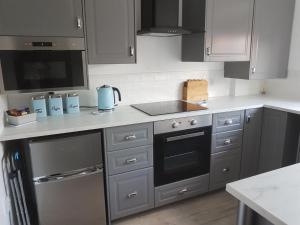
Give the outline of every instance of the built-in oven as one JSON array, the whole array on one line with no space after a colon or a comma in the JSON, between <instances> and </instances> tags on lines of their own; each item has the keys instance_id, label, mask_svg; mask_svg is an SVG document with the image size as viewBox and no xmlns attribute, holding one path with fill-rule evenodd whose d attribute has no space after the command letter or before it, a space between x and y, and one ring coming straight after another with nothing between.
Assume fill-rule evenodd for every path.
<instances>
[{"instance_id":1,"label":"built-in oven","mask_svg":"<svg viewBox=\"0 0 300 225\"><path fill-rule=\"evenodd\" d=\"M210 169L211 140L212 126L212 116L210 115L184 118L173 120L158 121L154 123L154 160L155 182L156 187L171 183L190 178L208 174Z\"/></svg>"},{"instance_id":2,"label":"built-in oven","mask_svg":"<svg viewBox=\"0 0 300 225\"><path fill-rule=\"evenodd\" d=\"M29 37L0 37L0 87L2 92L23 92L48 91L74 89L87 89L88 85L86 55L84 40L83 38L61 38Z\"/></svg>"}]
</instances>

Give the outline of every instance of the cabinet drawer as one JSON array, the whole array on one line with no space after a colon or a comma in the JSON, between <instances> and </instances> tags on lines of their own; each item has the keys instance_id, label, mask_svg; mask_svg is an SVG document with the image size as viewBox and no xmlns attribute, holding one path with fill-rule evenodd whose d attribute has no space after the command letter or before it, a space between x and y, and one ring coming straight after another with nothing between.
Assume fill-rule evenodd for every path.
<instances>
[{"instance_id":1,"label":"cabinet drawer","mask_svg":"<svg viewBox=\"0 0 300 225\"><path fill-rule=\"evenodd\" d=\"M126 126L111 128L109 128L105 130L107 151L112 151L134 147L142 146L145 145L149 145L153 143L153 125L152 123L148 123L146 124L142 124Z\"/></svg>"},{"instance_id":2,"label":"cabinet drawer","mask_svg":"<svg viewBox=\"0 0 300 225\"><path fill-rule=\"evenodd\" d=\"M208 191L209 179L209 174L185 180L155 188L155 207L161 206L194 196L204 193Z\"/></svg>"},{"instance_id":3,"label":"cabinet drawer","mask_svg":"<svg viewBox=\"0 0 300 225\"><path fill-rule=\"evenodd\" d=\"M225 187L227 183L229 183L239 179L240 166L241 156L240 149L236 149L235 151L230 152L226 152L215 154L212 155L211 162L210 184L209 190L214 190Z\"/></svg>"},{"instance_id":4,"label":"cabinet drawer","mask_svg":"<svg viewBox=\"0 0 300 225\"><path fill-rule=\"evenodd\" d=\"M134 170L140 169L153 166L153 146L151 145L149 146L144 146L122 150L110 152L107 153L108 165L108 171L109 175L112 175L127 172Z\"/></svg>"},{"instance_id":5,"label":"cabinet drawer","mask_svg":"<svg viewBox=\"0 0 300 225\"><path fill-rule=\"evenodd\" d=\"M225 132L226 131L236 130L243 129L244 117L244 111L242 110L243 111L238 111L223 113L214 114L213 117L213 133Z\"/></svg>"},{"instance_id":6,"label":"cabinet drawer","mask_svg":"<svg viewBox=\"0 0 300 225\"><path fill-rule=\"evenodd\" d=\"M243 131L241 130L236 130L238 131L233 131L222 133L213 134L212 137L212 153L216 153L224 151L228 151L231 149L235 148L240 148L242 145L242 139Z\"/></svg>"},{"instance_id":7,"label":"cabinet drawer","mask_svg":"<svg viewBox=\"0 0 300 225\"><path fill-rule=\"evenodd\" d=\"M111 218L112 220L150 209L154 207L154 191L153 172L153 168L148 168L135 171L109 177L109 185L110 189L109 191L111 214Z\"/></svg>"}]
</instances>

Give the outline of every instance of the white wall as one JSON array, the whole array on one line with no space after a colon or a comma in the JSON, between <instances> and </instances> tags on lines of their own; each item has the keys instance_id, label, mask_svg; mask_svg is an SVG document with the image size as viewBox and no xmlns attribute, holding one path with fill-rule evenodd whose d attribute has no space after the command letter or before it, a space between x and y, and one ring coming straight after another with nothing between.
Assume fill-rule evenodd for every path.
<instances>
[{"instance_id":1,"label":"white wall","mask_svg":"<svg viewBox=\"0 0 300 225\"><path fill-rule=\"evenodd\" d=\"M289 66L288 73L288 79L283 79L269 80L265 82L265 86L267 93L272 95L300 99L300 0L296 0L295 16L294 20L292 37Z\"/></svg>"},{"instance_id":2,"label":"white wall","mask_svg":"<svg viewBox=\"0 0 300 225\"><path fill-rule=\"evenodd\" d=\"M122 94L123 100L121 104L128 104L155 101L181 99L182 85L185 80L190 79L207 79L209 82L209 97L222 96L226 96L230 94L231 90L237 95L259 94L261 87L261 81L240 81L232 82L231 79L224 78L224 63L191 63L181 62L181 37L159 37L137 36L137 64L113 65L89 65L89 71L90 91L80 91L81 105L97 105L96 87L106 84L112 85L119 88ZM31 95L21 95L9 95L9 104L11 107L20 106L25 106L29 104ZM237 85L232 87L236 83Z\"/></svg>"}]
</instances>

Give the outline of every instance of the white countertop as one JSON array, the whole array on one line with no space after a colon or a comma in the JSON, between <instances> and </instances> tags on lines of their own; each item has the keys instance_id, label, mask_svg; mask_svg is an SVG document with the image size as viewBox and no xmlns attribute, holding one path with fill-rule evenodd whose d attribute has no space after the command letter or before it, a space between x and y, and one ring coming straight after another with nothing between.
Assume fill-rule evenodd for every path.
<instances>
[{"instance_id":1,"label":"white countertop","mask_svg":"<svg viewBox=\"0 0 300 225\"><path fill-rule=\"evenodd\" d=\"M256 176L242 180L233 183L227 184L226 190L235 197L242 202L275 225L300 225L300 163L292 166L286 167Z\"/></svg>"},{"instance_id":2,"label":"white countertop","mask_svg":"<svg viewBox=\"0 0 300 225\"><path fill-rule=\"evenodd\" d=\"M191 116L217 113L248 109L251 108L266 107L285 111L293 113L300 114L300 101L296 101L285 99L280 99L272 97L262 96L245 96L241 97L218 97L209 99L208 104L208 110L183 113L170 114L161 116L150 116L133 108L130 106L118 106L114 112L108 112L95 115L90 114L96 110L83 110L80 114L74 115L66 115L58 117L48 117L45 119L38 122L17 127L5 127L0 132L0 141L5 141L50 135L97 129L134 124L184 117Z\"/></svg>"}]
</instances>

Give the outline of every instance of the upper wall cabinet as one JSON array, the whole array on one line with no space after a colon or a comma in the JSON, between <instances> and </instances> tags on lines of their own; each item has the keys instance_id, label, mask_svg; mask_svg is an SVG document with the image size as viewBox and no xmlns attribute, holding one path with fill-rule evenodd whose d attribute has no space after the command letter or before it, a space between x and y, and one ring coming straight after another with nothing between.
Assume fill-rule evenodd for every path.
<instances>
[{"instance_id":1,"label":"upper wall cabinet","mask_svg":"<svg viewBox=\"0 0 300 225\"><path fill-rule=\"evenodd\" d=\"M17 0L0 0L0 36L37 36L78 37L84 37L82 14L83 16L82 1L80 0L27 0L23 1Z\"/></svg>"},{"instance_id":2,"label":"upper wall cabinet","mask_svg":"<svg viewBox=\"0 0 300 225\"><path fill-rule=\"evenodd\" d=\"M252 36L251 57L250 62L229 62L225 63L225 77L231 78L250 79L284 78L287 76L287 72L289 57L291 35L295 3L295 0L255 0L254 19Z\"/></svg>"},{"instance_id":3,"label":"upper wall cabinet","mask_svg":"<svg viewBox=\"0 0 300 225\"><path fill-rule=\"evenodd\" d=\"M85 0L86 21L88 54L88 59L90 64L110 64L119 63L117 64L135 63L136 59L135 44L135 4L134 0Z\"/></svg>"},{"instance_id":4,"label":"upper wall cabinet","mask_svg":"<svg viewBox=\"0 0 300 225\"><path fill-rule=\"evenodd\" d=\"M182 61L248 61L250 57L251 36L254 0L183 0L183 19L182 24L184 28L192 31L192 35L184 35L182 39Z\"/></svg>"}]
</instances>

